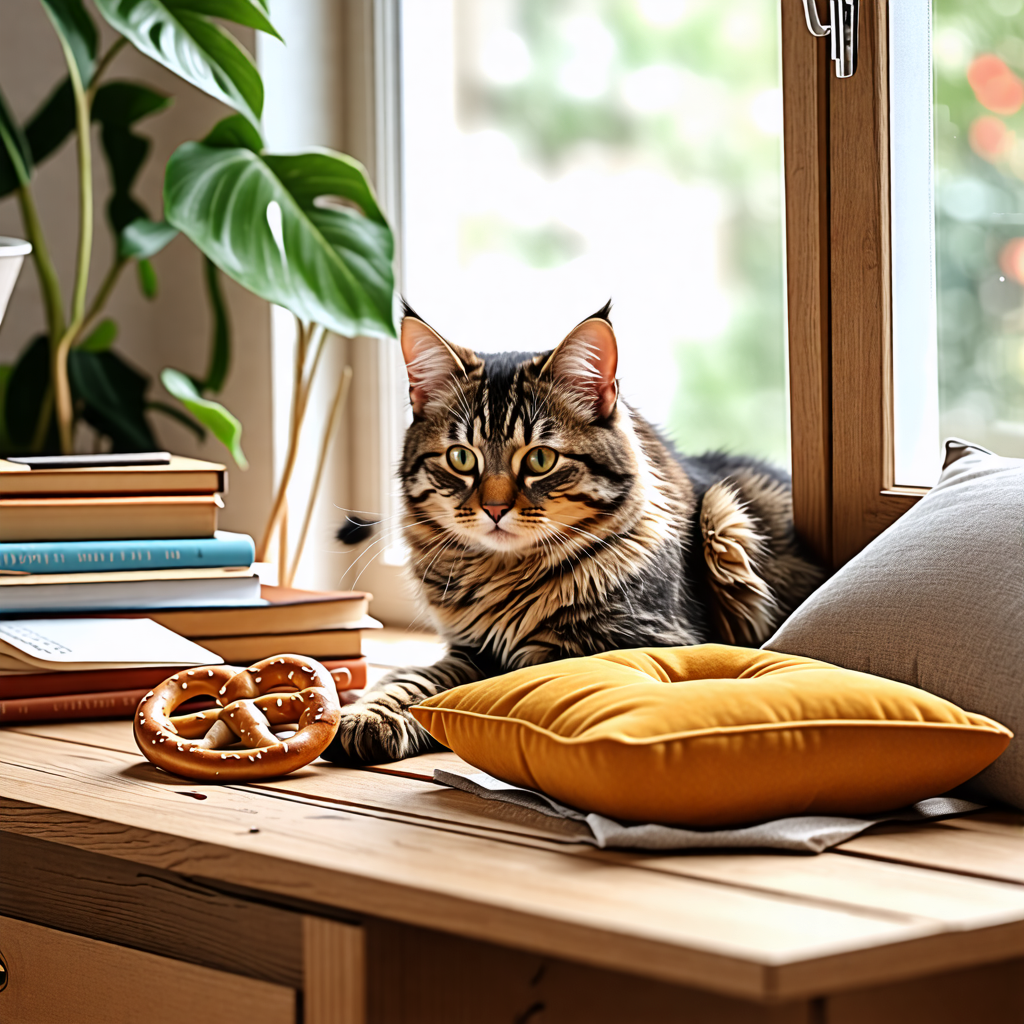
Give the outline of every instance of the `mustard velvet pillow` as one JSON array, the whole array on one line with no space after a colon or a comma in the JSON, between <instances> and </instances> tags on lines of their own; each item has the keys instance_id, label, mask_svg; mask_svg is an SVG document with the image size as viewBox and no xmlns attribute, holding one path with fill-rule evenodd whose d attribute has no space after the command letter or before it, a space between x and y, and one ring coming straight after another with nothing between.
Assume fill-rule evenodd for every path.
<instances>
[{"instance_id":1,"label":"mustard velvet pillow","mask_svg":"<svg viewBox=\"0 0 1024 1024\"><path fill-rule=\"evenodd\" d=\"M538 790L568 805L621 820L700 827L732 825L801 814L867 814L898 808L948 790L976 774L1004 751L1013 735L1006 727L912 686L797 656L712 644L698 646L628 650L534 666L447 691L409 709L417 721L467 762L506 782Z\"/></svg>"}]
</instances>

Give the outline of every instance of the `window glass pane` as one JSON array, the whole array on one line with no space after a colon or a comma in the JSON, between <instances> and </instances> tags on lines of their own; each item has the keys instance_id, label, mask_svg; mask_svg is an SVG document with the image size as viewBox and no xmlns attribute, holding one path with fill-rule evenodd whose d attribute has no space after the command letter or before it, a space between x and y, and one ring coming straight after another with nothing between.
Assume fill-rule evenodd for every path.
<instances>
[{"instance_id":1,"label":"window glass pane","mask_svg":"<svg viewBox=\"0 0 1024 1024\"><path fill-rule=\"evenodd\" d=\"M1024 456L1024 1L1010 0L904 0L890 7L893 203L894 356L897 439L896 456L897 484L932 484L938 473L941 438L958 435L1005 455ZM926 260L932 246L919 219L922 200L931 205L934 228L935 298L925 305ZM922 165L922 146L934 146L934 189ZM932 132L914 134L914 111L930 120ZM931 110L922 104L922 74L931 88Z\"/></svg>"},{"instance_id":2,"label":"window glass pane","mask_svg":"<svg viewBox=\"0 0 1024 1024\"><path fill-rule=\"evenodd\" d=\"M623 395L691 452L719 446L787 462L781 171L781 103L777 4L756 0L412 0L403 4L404 292L420 314L450 340L484 351L550 349L581 319L613 298Z\"/></svg>"}]
</instances>

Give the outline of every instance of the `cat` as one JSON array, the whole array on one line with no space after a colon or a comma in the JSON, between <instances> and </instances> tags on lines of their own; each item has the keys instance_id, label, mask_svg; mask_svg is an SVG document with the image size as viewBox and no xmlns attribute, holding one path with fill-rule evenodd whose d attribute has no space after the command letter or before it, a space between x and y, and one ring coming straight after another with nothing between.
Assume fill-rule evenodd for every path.
<instances>
[{"instance_id":1,"label":"cat","mask_svg":"<svg viewBox=\"0 0 1024 1024\"><path fill-rule=\"evenodd\" d=\"M825 577L795 537L788 475L761 461L718 453L681 457L654 427L617 397L617 343L607 303L549 352L486 355L446 342L406 304L400 332L413 415L399 472L404 498L404 527L414 576L449 652L434 666L396 670L344 709L340 730L324 757L348 765L389 761L440 748L405 709L446 689L529 665L615 649L719 642L758 646Z\"/></svg>"}]
</instances>

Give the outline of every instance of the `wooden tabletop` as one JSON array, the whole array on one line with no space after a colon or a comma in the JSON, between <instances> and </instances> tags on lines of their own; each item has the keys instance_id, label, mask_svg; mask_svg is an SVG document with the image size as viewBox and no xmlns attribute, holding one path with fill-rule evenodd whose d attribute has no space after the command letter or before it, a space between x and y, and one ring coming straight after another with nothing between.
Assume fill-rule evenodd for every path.
<instances>
[{"instance_id":1,"label":"wooden tabletop","mask_svg":"<svg viewBox=\"0 0 1024 1024\"><path fill-rule=\"evenodd\" d=\"M352 911L735 996L787 1001L1024 956L1024 814L990 811L921 826L881 826L821 856L751 853L670 855L598 850L579 841L581 825L439 786L431 781L434 767L467 768L454 754L432 754L377 768L353 771L319 762L276 782L242 785L200 784L166 775L140 757L128 720L14 726L0 730L0 802L3 830L309 904Z\"/></svg>"}]
</instances>

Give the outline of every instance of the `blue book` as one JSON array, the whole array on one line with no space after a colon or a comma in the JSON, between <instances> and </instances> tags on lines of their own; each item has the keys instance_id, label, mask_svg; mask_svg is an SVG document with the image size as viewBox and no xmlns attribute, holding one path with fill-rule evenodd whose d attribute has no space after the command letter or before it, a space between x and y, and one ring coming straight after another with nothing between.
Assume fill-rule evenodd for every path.
<instances>
[{"instance_id":1,"label":"blue book","mask_svg":"<svg viewBox=\"0 0 1024 1024\"><path fill-rule=\"evenodd\" d=\"M246 535L218 530L213 537L181 539L69 541L0 543L0 572L26 572L36 574L114 572L167 569L215 568L252 565L255 555L253 539Z\"/></svg>"}]
</instances>

